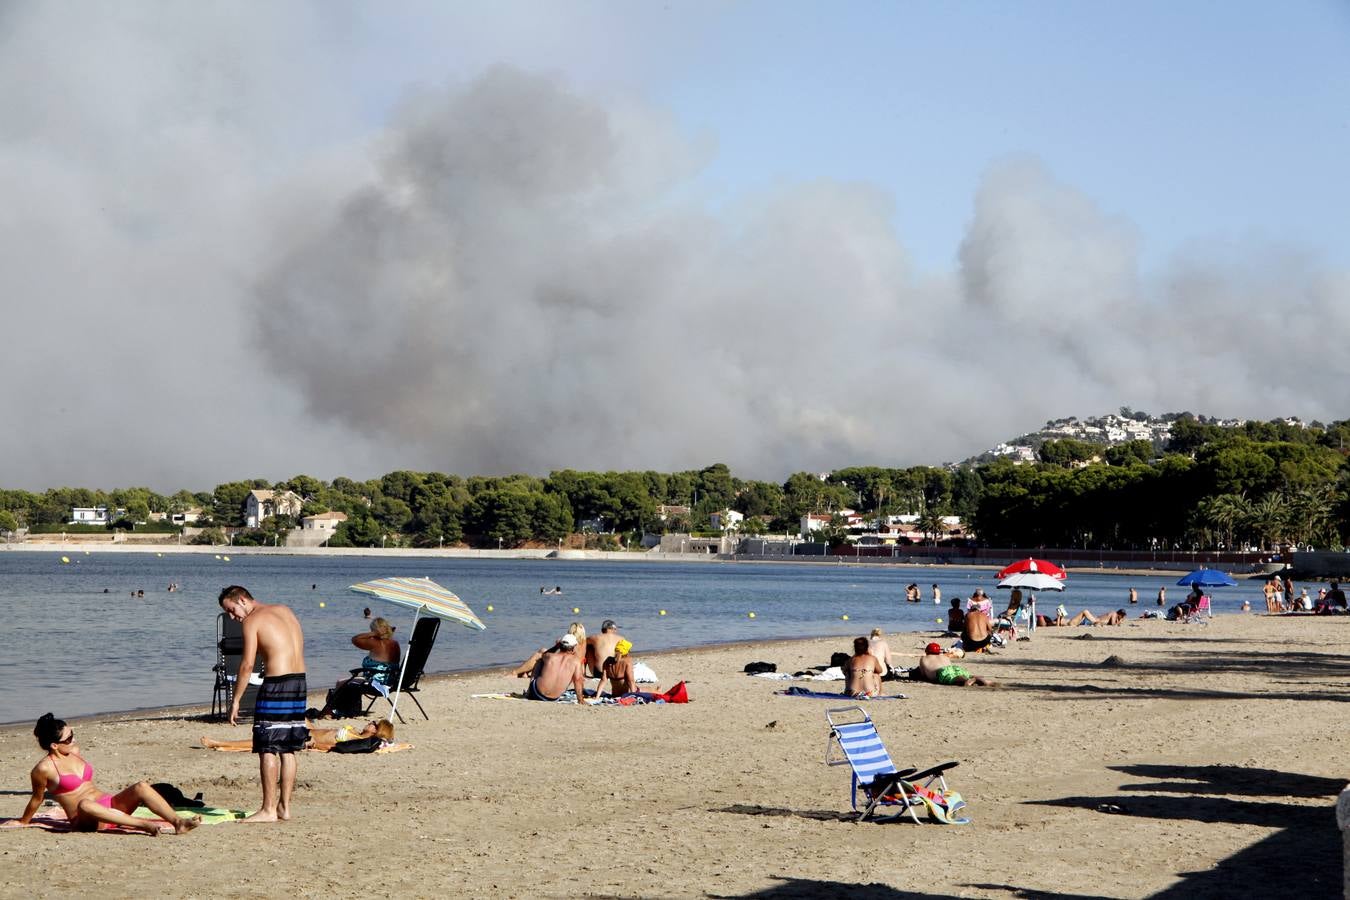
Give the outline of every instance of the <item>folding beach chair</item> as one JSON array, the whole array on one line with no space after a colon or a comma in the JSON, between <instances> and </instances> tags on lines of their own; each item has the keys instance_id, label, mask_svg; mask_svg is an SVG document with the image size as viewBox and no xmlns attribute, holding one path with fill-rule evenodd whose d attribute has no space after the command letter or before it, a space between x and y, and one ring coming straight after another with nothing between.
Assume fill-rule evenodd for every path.
<instances>
[{"instance_id":1,"label":"folding beach chair","mask_svg":"<svg viewBox=\"0 0 1350 900\"><path fill-rule=\"evenodd\" d=\"M416 696L420 688L420 681L439 630L441 619L429 616L418 619L413 635L406 648L406 666L402 673L401 693L409 696L428 721L429 717ZM382 697L393 704L393 695L400 686L398 670L387 673L387 684L382 684L373 678L374 672L363 669L352 669L352 675L367 680L362 689L365 695L371 698L365 712L368 716L375 703ZM401 723L405 723L401 713L394 710Z\"/></svg>"},{"instance_id":2,"label":"folding beach chair","mask_svg":"<svg viewBox=\"0 0 1350 900\"><path fill-rule=\"evenodd\" d=\"M217 660L213 668L215 676L211 717L218 720L226 717L232 704L238 670L242 661L243 641L243 624L233 620L224 612L217 615L216 643ZM240 705L240 715L246 717L252 716L258 686L251 682L245 686ZM255 660L254 673L260 675L263 670L262 662L259 657Z\"/></svg>"},{"instance_id":3,"label":"folding beach chair","mask_svg":"<svg viewBox=\"0 0 1350 900\"><path fill-rule=\"evenodd\" d=\"M856 820L862 822L880 805L902 807L891 818L898 818L906 813L918 824L917 808L925 807L933 820L945 824L969 824L970 819L958 816L965 805L959 794L948 789L943 773L960 763L951 761L919 771L913 768L897 770L878 734L868 713L858 706L828 709L825 714L830 728L826 757L827 765L849 765L852 771L851 790L851 806L857 812L860 795L867 802ZM844 760L831 759L836 744L843 753Z\"/></svg>"}]
</instances>

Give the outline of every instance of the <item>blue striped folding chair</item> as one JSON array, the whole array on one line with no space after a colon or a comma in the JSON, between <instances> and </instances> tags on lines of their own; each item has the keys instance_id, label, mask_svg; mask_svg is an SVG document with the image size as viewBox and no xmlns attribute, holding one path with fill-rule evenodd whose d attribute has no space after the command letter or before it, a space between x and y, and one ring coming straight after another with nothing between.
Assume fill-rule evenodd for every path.
<instances>
[{"instance_id":1,"label":"blue striped folding chair","mask_svg":"<svg viewBox=\"0 0 1350 900\"><path fill-rule=\"evenodd\" d=\"M901 806L890 818L897 818L907 813L918 824L917 808L926 808L931 818L944 824L968 824L970 820L956 815L965 805L959 794L948 789L943 773L960 764L954 760L918 772L915 768L897 769L887 751L868 713L857 705L827 710L825 714L830 728L826 757L827 765L849 765L851 769L851 803L853 810L859 811L860 798L866 802L857 819L859 823L869 817L878 806ZM833 759L835 746L840 748L844 759Z\"/></svg>"}]
</instances>

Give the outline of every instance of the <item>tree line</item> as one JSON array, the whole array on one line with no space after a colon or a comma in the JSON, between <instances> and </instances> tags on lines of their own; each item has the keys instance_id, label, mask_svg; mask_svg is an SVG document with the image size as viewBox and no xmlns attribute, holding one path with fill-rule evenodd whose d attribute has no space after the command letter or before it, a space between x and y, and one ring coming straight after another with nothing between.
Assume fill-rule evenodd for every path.
<instances>
[{"instance_id":1,"label":"tree line","mask_svg":"<svg viewBox=\"0 0 1350 900\"><path fill-rule=\"evenodd\" d=\"M302 474L280 482L256 479L223 483L208 492L159 494L146 488L115 489L55 488L41 493L0 489L0 532L25 527L47 530L69 521L71 507L125 509L126 520L144 522L152 512L170 514L202 508L201 527L241 529L247 495L253 489L291 490L303 499L301 517L336 510L348 516L328 543L333 546L389 545L515 547L531 543L559 543L579 532L600 532L600 545L617 546L644 533L706 531L713 513L730 508L745 514L742 534L797 534L802 515L852 509L870 516L914 514L922 531L937 536L942 516L961 516L974 540L989 546L1047 546L1113 549L1234 549L1294 544L1339 550L1350 537L1350 422L1304 428L1277 421L1227 428L1184 417L1174 422L1170 439L1161 451L1145 440L1107 447L1069 440L1044 442L1036 464L1016 465L1007 460L962 467L847 467L824 475L799 471L781 482L736 478L724 463L676 473L556 471L545 477L522 475L464 477L436 472L397 471L363 482L339 476L330 482ZM295 520L275 515L257 529L235 532L235 543L279 543ZM838 519L828 538L842 539Z\"/></svg>"}]
</instances>

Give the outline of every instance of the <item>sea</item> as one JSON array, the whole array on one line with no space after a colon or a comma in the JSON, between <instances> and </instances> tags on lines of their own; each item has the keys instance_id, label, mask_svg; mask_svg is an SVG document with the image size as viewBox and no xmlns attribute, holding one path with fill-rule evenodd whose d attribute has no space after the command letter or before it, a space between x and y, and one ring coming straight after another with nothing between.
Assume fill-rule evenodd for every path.
<instances>
[{"instance_id":1,"label":"sea","mask_svg":"<svg viewBox=\"0 0 1350 900\"><path fill-rule=\"evenodd\" d=\"M983 588L1002 602L992 570L936 567L718 562L623 562L564 560L288 556L66 552L0 552L0 601L6 633L0 643L0 723L28 722L49 711L62 718L193 704L211 704L221 588L241 583L260 601L289 604L302 622L311 691L331 684L359 662L363 654L349 643L352 636L368 629L364 608L396 625L399 639L411 633L413 611L349 591L355 583L387 576L429 577L458 594L488 626L484 632L445 622L430 657L428 672L453 672L513 665L554 640L576 619L595 634L604 619L614 619L634 645L634 658L658 650L785 638L862 635L878 625L888 633L941 630L950 598ZM1139 609L1154 606L1159 586L1167 586L1170 603L1187 593L1175 584L1181 573L1143 576L1074 572L1062 594L1041 595L1040 609L1051 610L1062 601L1071 615L1084 607L1100 614L1125 605L1130 587L1138 589ZM1215 614L1237 613L1244 598L1264 610L1258 583L1212 590ZM923 603L905 603L904 587L913 581L923 588ZM930 596L935 582L945 598L936 606ZM657 674L668 682L683 673L662 673ZM562 594L540 593L558 586Z\"/></svg>"}]
</instances>

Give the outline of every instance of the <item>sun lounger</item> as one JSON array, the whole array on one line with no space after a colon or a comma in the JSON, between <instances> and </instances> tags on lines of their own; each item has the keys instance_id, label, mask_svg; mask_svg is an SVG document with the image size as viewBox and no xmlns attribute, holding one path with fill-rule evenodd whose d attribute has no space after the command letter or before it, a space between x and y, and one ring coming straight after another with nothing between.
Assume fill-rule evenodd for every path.
<instances>
[{"instance_id":1,"label":"sun lounger","mask_svg":"<svg viewBox=\"0 0 1350 900\"><path fill-rule=\"evenodd\" d=\"M830 727L826 758L827 765L849 765L852 771L851 806L858 811L860 797L867 802L856 820L862 822L880 805L901 807L891 818L898 818L907 813L915 823L919 823L917 808L924 807L933 821L945 824L969 824L969 819L960 815L965 805L960 795L948 788L943 773L959 764L953 760L918 772L915 768L897 769L880 738L868 713L858 706L827 709L825 716ZM836 744L843 753L844 760L830 759Z\"/></svg>"}]
</instances>

